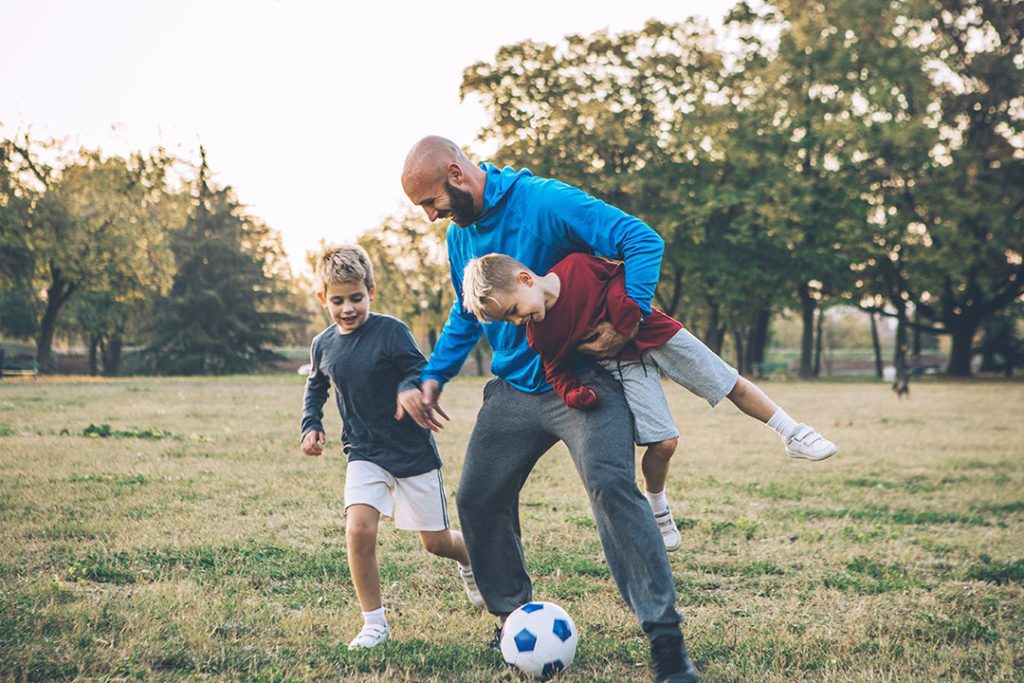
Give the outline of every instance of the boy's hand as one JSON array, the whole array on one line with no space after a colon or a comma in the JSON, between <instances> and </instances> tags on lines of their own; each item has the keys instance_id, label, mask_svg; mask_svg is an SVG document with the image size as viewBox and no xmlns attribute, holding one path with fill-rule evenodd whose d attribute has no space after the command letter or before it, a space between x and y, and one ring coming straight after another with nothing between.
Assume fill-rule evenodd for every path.
<instances>
[{"instance_id":1,"label":"boy's hand","mask_svg":"<svg viewBox=\"0 0 1024 683\"><path fill-rule=\"evenodd\" d=\"M324 432L316 430L312 430L303 437L300 447L303 453L310 456L318 456L322 454L325 441L325 436Z\"/></svg>"},{"instance_id":2,"label":"boy's hand","mask_svg":"<svg viewBox=\"0 0 1024 683\"><path fill-rule=\"evenodd\" d=\"M624 335L618 332L610 322L602 321L582 338L585 342L577 347L578 351L601 358L611 358L617 356L624 346L635 338L639 332L639 324L631 335Z\"/></svg>"},{"instance_id":3,"label":"boy's hand","mask_svg":"<svg viewBox=\"0 0 1024 683\"><path fill-rule=\"evenodd\" d=\"M398 394L397 400L398 404L395 416L395 420L401 420L407 413L420 427L433 431L439 431L443 426L439 419L438 415L447 420L451 419L437 401L440 391L439 384L434 380L427 380L422 383L421 389L409 389Z\"/></svg>"},{"instance_id":4,"label":"boy's hand","mask_svg":"<svg viewBox=\"0 0 1024 683\"><path fill-rule=\"evenodd\" d=\"M581 385L570 390L566 395L565 402L570 407L582 410L589 410L596 407L600 404L600 395L592 388L585 385Z\"/></svg>"}]
</instances>

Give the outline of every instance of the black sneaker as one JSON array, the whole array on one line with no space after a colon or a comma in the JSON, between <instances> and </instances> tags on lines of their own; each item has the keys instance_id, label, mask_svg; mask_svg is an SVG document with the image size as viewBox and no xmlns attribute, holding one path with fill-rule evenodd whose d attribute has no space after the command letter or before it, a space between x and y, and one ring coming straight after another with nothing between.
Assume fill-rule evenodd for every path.
<instances>
[{"instance_id":1,"label":"black sneaker","mask_svg":"<svg viewBox=\"0 0 1024 683\"><path fill-rule=\"evenodd\" d=\"M494 651L501 653L501 645L502 629L500 625L495 627L494 633L492 638L489 644L489 648Z\"/></svg>"},{"instance_id":2,"label":"black sneaker","mask_svg":"<svg viewBox=\"0 0 1024 683\"><path fill-rule=\"evenodd\" d=\"M681 634L670 634L656 637L651 640L651 654L655 683L698 683L699 675L689 656Z\"/></svg>"}]
</instances>

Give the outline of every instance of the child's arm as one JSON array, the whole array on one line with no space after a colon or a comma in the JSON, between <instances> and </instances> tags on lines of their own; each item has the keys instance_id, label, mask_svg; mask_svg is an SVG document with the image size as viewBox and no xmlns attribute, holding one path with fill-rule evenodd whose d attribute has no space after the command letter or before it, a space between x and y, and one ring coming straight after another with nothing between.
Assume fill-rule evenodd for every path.
<instances>
[{"instance_id":1,"label":"child's arm","mask_svg":"<svg viewBox=\"0 0 1024 683\"><path fill-rule=\"evenodd\" d=\"M621 276L613 277L609 282L606 298L606 304L609 321L620 334L632 337L642 317L642 312L639 305L628 294L625 287L625 278Z\"/></svg>"},{"instance_id":2,"label":"child's arm","mask_svg":"<svg viewBox=\"0 0 1024 683\"><path fill-rule=\"evenodd\" d=\"M547 358L542 359L547 381L552 387L557 395L570 407L582 410L588 410L600 405L600 396L594 389L581 383L575 373L568 369L566 365Z\"/></svg>"},{"instance_id":3,"label":"child's arm","mask_svg":"<svg viewBox=\"0 0 1024 683\"><path fill-rule=\"evenodd\" d=\"M300 448L306 455L320 455L322 451L322 446L325 441L325 435L322 423L323 407L327 399L331 380L319 369L320 354L315 339L311 349L311 367L305 387L303 401L303 413L300 426L301 439Z\"/></svg>"},{"instance_id":4,"label":"child's arm","mask_svg":"<svg viewBox=\"0 0 1024 683\"><path fill-rule=\"evenodd\" d=\"M570 407L585 410L595 407L600 403L600 398L595 390L581 383L578 378L565 361L565 355L559 347L561 342L556 343L544 338L544 329L531 323L527 327L527 341L532 350L540 356L547 380L557 395Z\"/></svg>"}]
</instances>

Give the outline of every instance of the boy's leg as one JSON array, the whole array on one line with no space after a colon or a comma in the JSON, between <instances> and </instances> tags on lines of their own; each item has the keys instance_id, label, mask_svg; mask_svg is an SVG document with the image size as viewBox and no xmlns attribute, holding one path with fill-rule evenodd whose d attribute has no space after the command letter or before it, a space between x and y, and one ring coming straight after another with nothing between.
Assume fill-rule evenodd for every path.
<instances>
[{"instance_id":1,"label":"boy's leg","mask_svg":"<svg viewBox=\"0 0 1024 683\"><path fill-rule=\"evenodd\" d=\"M363 629L349 644L349 649L372 648L386 641L390 634L382 604L379 569L376 551L377 537L380 514L391 515L393 503L390 488L395 480L387 471L372 463L361 461L348 462L346 473L345 494L346 514L346 538L350 571L364 621Z\"/></svg>"},{"instance_id":2,"label":"boy's leg","mask_svg":"<svg viewBox=\"0 0 1024 683\"><path fill-rule=\"evenodd\" d=\"M743 412L761 421L780 434L786 444L786 452L795 457L816 460L827 458L836 452L836 446L808 426L797 423L750 381L739 376L737 371L684 328L662 346L649 349L646 353L656 360L663 373L692 392L704 398L713 406L727 397Z\"/></svg>"},{"instance_id":3,"label":"boy's leg","mask_svg":"<svg viewBox=\"0 0 1024 683\"><path fill-rule=\"evenodd\" d=\"M521 542L518 509L519 492L536 462L558 439L542 426L542 406L557 404L564 406L553 392L539 395L518 391L500 379L493 379L484 387L484 400L470 439L457 496L457 505L468 554L478 585L490 612L502 618L532 598L532 586L525 566Z\"/></svg>"},{"instance_id":4,"label":"boy's leg","mask_svg":"<svg viewBox=\"0 0 1024 683\"><path fill-rule=\"evenodd\" d=\"M595 370L580 378L600 393L603 402L594 410L585 412L569 408L555 398L542 412L550 428L566 443L589 497L608 566L620 592L639 620L645 632L652 638L674 634L678 637L680 616L675 608L675 585L661 537L649 507L635 484L634 450L629 427L629 413L620 385L606 372Z\"/></svg>"},{"instance_id":5,"label":"boy's leg","mask_svg":"<svg viewBox=\"0 0 1024 683\"><path fill-rule=\"evenodd\" d=\"M349 565L353 583L362 612L374 611L382 607L379 566L376 554L377 535L380 513L370 505L356 504L347 507L346 532Z\"/></svg>"},{"instance_id":6,"label":"boy's leg","mask_svg":"<svg viewBox=\"0 0 1024 683\"><path fill-rule=\"evenodd\" d=\"M671 512L665 488L671 458L678 444L678 435L664 391L659 368L655 360L645 354L641 360L632 361L608 360L599 362L612 376L621 382L626 400L632 414L636 444L647 446L641 460L641 469L644 481L644 494L654 515L666 549L671 552L680 548L681 537Z\"/></svg>"},{"instance_id":7,"label":"boy's leg","mask_svg":"<svg viewBox=\"0 0 1024 683\"><path fill-rule=\"evenodd\" d=\"M396 528L417 531L422 545L429 553L457 561L460 578L463 583L469 600L475 606L483 608L484 604L471 569L462 534L449 528L448 508L441 470L436 469L422 474L403 478L396 478L394 487L395 523Z\"/></svg>"}]
</instances>

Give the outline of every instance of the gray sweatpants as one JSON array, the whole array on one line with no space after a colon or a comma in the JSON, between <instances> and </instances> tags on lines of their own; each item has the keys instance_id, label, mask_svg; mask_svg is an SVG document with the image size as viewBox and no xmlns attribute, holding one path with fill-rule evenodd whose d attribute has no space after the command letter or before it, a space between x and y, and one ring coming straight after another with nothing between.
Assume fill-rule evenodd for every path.
<instances>
[{"instance_id":1,"label":"gray sweatpants","mask_svg":"<svg viewBox=\"0 0 1024 683\"><path fill-rule=\"evenodd\" d=\"M471 436L457 496L459 517L476 580L490 612L503 616L532 599L532 584L525 568L518 510L519 493L537 460L559 440L564 441L587 491L608 566L619 591L649 637L678 632L680 617L676 610L674 581L662 540L649 506L635 484L633 429L621 386L603 369L583 372L581 380L599 391L603 402L593 411L582 411L567 407L555 393L531 394L517 390L498 377L484 387L484 401Z\"/></svg>"}]
</instances>

